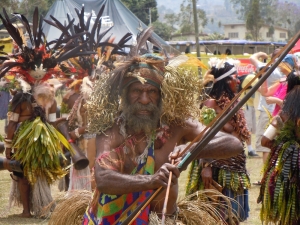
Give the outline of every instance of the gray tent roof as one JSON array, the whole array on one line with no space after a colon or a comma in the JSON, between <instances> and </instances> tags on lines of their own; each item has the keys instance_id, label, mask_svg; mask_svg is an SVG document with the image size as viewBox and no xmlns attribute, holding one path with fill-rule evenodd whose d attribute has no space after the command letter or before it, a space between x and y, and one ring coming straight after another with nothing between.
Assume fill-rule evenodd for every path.
<instances>
[{"instance_id":1,"label":"gray tent roof","mask_svg":"<svg viewBox=\"0 0 300 225\"><path fill-rule=\"evenodd\" d=\"M103 18L102 20L102 27L103 31L113 24L113 28L108 32L107 36L113 35L116 38L114 42L118 42L125 34L129 32L133 34L133 39L135 39L140 27L143 29L147 27L144 23L139 20L133 13L118 0L56 0L56 1L49 10L44 19L52 20L49 15L51 15L64 24L68 22L67 15L68 13L71 19L75 18L74 24L78 24L78 19L75 10L76 7L80 12L83 4L86 12L84 13L90 14L93 10L96 16L102 6L104 3L105 7L103 14L103 16L109 16L105 19L107 22L103 24ZM45 22L43 24L43 30L47 38L48 42L53 40L59 38L61 31ZM175 51L172 47L156 34L154 32L154 38L169 52Z\"/></svg>"}]
</instances>

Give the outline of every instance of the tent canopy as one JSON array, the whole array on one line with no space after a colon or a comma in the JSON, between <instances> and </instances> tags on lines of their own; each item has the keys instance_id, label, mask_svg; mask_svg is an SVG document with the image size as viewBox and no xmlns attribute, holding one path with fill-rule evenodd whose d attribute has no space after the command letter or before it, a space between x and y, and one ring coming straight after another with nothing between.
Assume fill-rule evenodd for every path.
<instances>
[{"instance_id":1,"label":"tent canopy","mask_svg":"<svg viewBox=\"0 0 300 225\"><path fill-rule=\"evenodd\" d=\"M83 5L86 17L87 18L91 12L92 14L92 19L90 27L92 27L94 21L102 5L106 5L105 6L102 18L101 32L102 32L112 26L113 27L104 38L103 41L112 34L115 38L115 42L118 42L125 34L129 32L133 34L133 38L130 40L129 44L135 42L137 33L142 29L148 27L143 23L127 8L118 0L57 0L51 7L45 17L48 20L52 20L49 15L51 15L64 24L68 23L67 14L69 15L71 19L75 18L74 24L78 24L78 18L76 13L75 8L81 11ZM49 42L56 39L61 35L61 31L45 22L43 24L43 30L47 38L48 43ZM176 50L169 45L164 40L154 33L153 36L168 52Z\"/></svg>"}]
</instances>

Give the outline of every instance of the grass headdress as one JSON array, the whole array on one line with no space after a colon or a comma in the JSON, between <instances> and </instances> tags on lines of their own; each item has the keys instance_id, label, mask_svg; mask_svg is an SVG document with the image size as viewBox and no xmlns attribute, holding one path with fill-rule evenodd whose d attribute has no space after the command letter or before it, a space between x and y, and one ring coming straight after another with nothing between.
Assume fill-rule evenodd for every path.
<instances>
[{"instance_id":1,"label":"grass headdress","mask_svg":"<svg viewBox=\"0 0 300 225\"><path fill-rule=\"evenodd\" d=\"M130 55L132 58L125 62L109 74L102 74L99 80L95 82L94 91L87 105L89 125L89 131L96 133L106 132L104 131L112 126L119 115L121 111L121 97L122 91L134 82L148 83L159 88L161 92L163 112L161 116L161 121L168 125L174 124L183 125L185 120L191 117L199 118L199 104L197 100L202 90L202 82L193 70L188 69L190 59L185 55L177 57L169 62L161 57L151 54L139 55L139 49L144 47L152 32L151 28L146 28L137 38L137 45L133 47Z\"/></svg>"}]
</instances>

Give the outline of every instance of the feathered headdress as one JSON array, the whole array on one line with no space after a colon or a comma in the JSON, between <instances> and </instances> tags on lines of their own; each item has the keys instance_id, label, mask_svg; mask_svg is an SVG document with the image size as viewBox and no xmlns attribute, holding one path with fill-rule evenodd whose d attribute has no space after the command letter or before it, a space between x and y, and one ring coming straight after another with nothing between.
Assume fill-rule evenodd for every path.
<instances>
[{"instance_id":1,"label":"feathered headdress","mask_svg":"<svg viewBox=\"0 0 300 225\"><path fill-rule=\"evenodd\" d=\"M96 66L103 64L109 68L109 69L113 69L114 54L123 55L128 55L122 48L129 47L126 43L131 38L132 34L128 33L124 35L118 43L114 43L114 38L110 36L105 40L103 42L102 40L108 33L112 28L112 26L100 33L101 27L102 17L105 6L104 4L100 9L95 20L95 22L92 27L90 27L91 23L92 13L88 16L88 18L85 23L84 17L85 15L84 5L80 12L76 7L75 10L79 21L77 25L73 25L69 27L67 31L65 27L55 18L52 16L50 16L53 21L47 20L45 19L44 21L62 31L66 36L70 37L74 36L78 37L73 44L77 45L81 43L79 42L85 43L84 49L85 53L89 53L89 55L85 54L75 58L71 59L69 64L70 68L67 68L67 64L64 64L63 69L64 71L68 70L72 70L76 69L77 73L81 79L87 75L91 75ZM71 20L69 15L67 15L69 23L72 23L74 20ZM94 58L94 54L98 54L98 60Z\"/></svg>"},{"instance_id":2,"label":"feathered headdress","mask_svg":"<svg viewBox=\"0 0 300 225\"><path fill-rule=\"evenodd\" d=\"M208 62L210 68L205 74L203 78L203 82L204 90L203 100L207 98L211 93L212 91L217 90L221 91L220 87L221 87L225 84L221 81L232 75L237 73L237 66L241 63L239 62L241 61L230 58L226 57L227 58L221 58L211 57Z\"/></svg>"},{"instance_id":3,"label":"feathered headdress","mask_svg":"<svg viewBox=\"0 0 300 225\"><path fill-rule=\"evenodd\" d=\"M219 81L237 72L237 66L241 63L239 62L241 61L230 58L223 58L211 57L208 62L210 69L205 75L204 78L204 85L206 85L211 82L213 81L214 83Z\"/></svg>"},{"instance_id":4,"label":"feathered headdress","mask_svg":"<svg viewBox=\"0 0 300 225\"><path fill-rule=\"evenodd\" d=\"M147 41L150 41L157 46L160 47L160 44L152 37L153 29L150 27L142 31L137 35L136 41L136 45L132 46L128 55L130 59L125 62L113 71L113 75L108 81L112 88L113 89L121 91L126 85L128 86L132 80L143 80L141 74L135 71L139 71L143 74L143 78L148 80L152 79L152 84L157 83L156 86L160 86L162 80L162 76L164 72L164 68L166 61L162 58L153 54L148 54L147 45ZM142 72L139 70L143 70ZM160 73L160 75L157 74Z\"/></svg>"},{"instance_id":5,"label":"feathered headdress","mask_svg":"<svg viewBox=\"0 0 300 225\"><path fill-rule=\"evenodd\" d=\"M5 73L9 72L15 74L20 74L31 84L39 80L45 81L53 75L57 73L56 68L55 68L58 63L71 57L75 57L80 55L91 54L88 52L84 52L84 48L88 44L80 41L76 46L73 42L78 42L78 35L76 36L66 35L67 31L73 24L74 20L69 23L64 29L64 31L58 39L50 43L46 42L42 29L42 17L39 18L38 9L36 6L33 16L33 23L32 30L26 17L20 14L12 14L20 20L29 36L29 39L31 46L29 46L23 41L22 36L19 31L10 21L10 19L4 8L3 13L4 17L0 14L0 18L8 32L16 43L20 51L10 57L12 60L4 63L0 68L0 79ZM54 47L50 48L53 44Z\"/></svg>"}]
</instances>

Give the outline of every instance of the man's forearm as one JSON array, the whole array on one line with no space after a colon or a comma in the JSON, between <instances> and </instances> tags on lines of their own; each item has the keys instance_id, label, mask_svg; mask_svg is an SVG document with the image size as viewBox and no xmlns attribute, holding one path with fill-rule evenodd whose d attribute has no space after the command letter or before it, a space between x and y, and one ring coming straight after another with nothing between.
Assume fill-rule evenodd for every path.
<instances>
[{"instance_id":1,"label":"man's forearm","mask_svg":"<svg viewBox=\"0 0 300 225\"><path fill-rule=\"evenodd\" d=\"M262 52L257 52L250 56L250 58L249 58L251 63L256 67L258 67L258 65L262 62L258 59L262 58L260 59L267 59L268 57L268 55L266 53Z\"/></svg>"},{"instance_id":2,"label":"man's forearm","mask_svg":"<svg viewBox=\"0 0 300 225\"><path fill-rule=\"evenodd\" d=\"M14 136L14 134L16 130L17 126L17 122L9 121L9 124L7 126L7 133L6 138L12 140Z\"/></svg>"},{"instance_id":3,"label":"man's forearm","mask_svg":"<svg viewBox=\"0 0 300 225\"><path fill-rule=\"evenodd\" d=\"M229 158L237 155L243 151L243 147L241 141L237 138L231 135L223 133L224 132L219 132L200 152L198 156L198 158L219 159Z\"/></svg>"},{"instance_id":4,"label":"man's forearm","mask_svg":"<svg viewBox=\"0 0 300 225\"><path fill-rule=\"evenodd\" d=\"M123 174L110 170L106 170L96 173L96 179L97 189L102 193L113 195L120 195L135 192L143 191L152 189L150 179L151 181L151 175L131 175Z\"/></svg>"}]
</instances>

